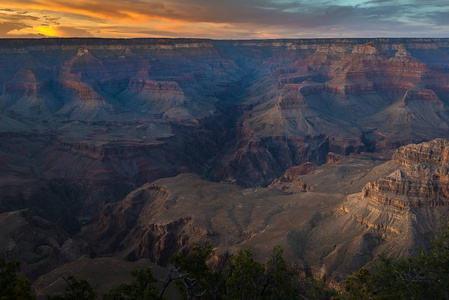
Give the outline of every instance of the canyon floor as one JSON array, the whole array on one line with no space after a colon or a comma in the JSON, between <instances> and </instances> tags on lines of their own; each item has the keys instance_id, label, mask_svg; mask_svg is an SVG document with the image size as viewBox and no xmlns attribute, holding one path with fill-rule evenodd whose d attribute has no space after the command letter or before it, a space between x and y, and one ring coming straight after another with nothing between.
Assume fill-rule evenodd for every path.
<instances>
[{"instance_id":1,"label":"canyon floor","mask_svg":"<svg viewBox=\"0 0 449 300\"><path fill-rule=\"evenodd\" d=\"M406 256L428 247L441 222L447 218L448 192L449 110L449 39L335 39L224 41L185 39L12 39L0 41L0 215L0 256L23 261L23 271L34 283L36 290L46 294L64 271L97 278L111 264L122 274L135 267L153 264L161 275L171 254L187 249L192 243L212 243L216 248L214 260L217 266L238 248L249 247L263 261L278 243L285 248L285 257L292 264L313 269L314 275L340 281L357 268L368 265L379 254ZM96 283L99 289L104 287L106 281Z\"/></svg>"}]
</instances>

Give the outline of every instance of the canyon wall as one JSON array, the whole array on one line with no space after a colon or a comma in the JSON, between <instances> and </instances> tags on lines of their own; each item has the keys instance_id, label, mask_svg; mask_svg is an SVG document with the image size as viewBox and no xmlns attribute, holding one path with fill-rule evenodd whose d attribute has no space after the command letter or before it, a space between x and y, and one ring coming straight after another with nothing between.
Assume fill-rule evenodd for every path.
<instances>
[{"instance_id":1,"label":"canyon wall","mask_svg":"<svg viewBox=\"0 0 449 300\"><path fill-rule=\"evenodd\" d=\"M448 75L449 43L447 39L334 39L222 41L187 39L13 39L0 41L0 136L1 211L28 208L42 216L56 222L63 222L66 229L76 231L84 221L100 211L104 204L120 200L134 189L149 181L186 172L194 172L211 180L228 182L246 187L268 185L290 168L309 162L319 165L325 163L329 152L344 155L365 152L386 152L409 143L447 136L449 89Z\"/></svg>"}]
</instances>

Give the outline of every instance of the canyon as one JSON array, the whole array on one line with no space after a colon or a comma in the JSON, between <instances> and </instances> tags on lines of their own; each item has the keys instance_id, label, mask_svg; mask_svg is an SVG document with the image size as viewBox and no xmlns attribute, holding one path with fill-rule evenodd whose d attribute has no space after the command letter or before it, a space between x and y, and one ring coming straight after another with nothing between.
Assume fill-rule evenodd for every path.
<instances>
[{"instance_id":1,"label":"canyon","mask_svg":"<svg viewBox=\"0 0 449 300\"><path fill-rule=\"evenodd\" d=\"M113 257L119 261L136 262L146 259L165 267L170 256L194 243L213 243L216 247L216 267L238 248L250 247L260 259L265 259L276 244L283 245L288 261L340 282L353 271L368 264L379 254L406 256L428 246L440 220L446 219L448 202L449 100L449 39L350 39L264 40L238 41L186 39L86 39L0 39L0 220L2 224L0 256L24 261L24 272L32 281L49 283L45 276L79 260Z\"/></svg>"}]
</instances>

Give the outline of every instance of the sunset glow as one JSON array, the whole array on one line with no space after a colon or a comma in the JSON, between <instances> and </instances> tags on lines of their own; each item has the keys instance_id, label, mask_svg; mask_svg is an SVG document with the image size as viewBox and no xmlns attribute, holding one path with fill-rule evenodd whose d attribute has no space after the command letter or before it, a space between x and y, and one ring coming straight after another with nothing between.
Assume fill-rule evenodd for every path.
<instances>
[{"instance_id":1,"label":"sunset glow","mask_svg":"<svg viewBox=\"0 0 449 300\"><path fill-rule=\"evenodd\" d=\"M47 27L41 26L37 28L39 34L51 37L58 36L58 33L51 27Z\"/></svg>"},{"instance_id":2,"label":"sunset glow","mask_svg":"<svg viewBox=\"0 0 449 300\"><path fill-rule=\"evenodd\" d=\"M330 2L323 0L305 2L294 0L272 0L220 1L188 0L184 1L170 0L166 1L146 0L109 1L103 0L88 1L46 0L5 0L0 5L0 38L27 37L115 37L122 38L145 37L189 37L231 39L266 38L355 37L449 37L449 6L443 1L394 0L348 1L343 0Z\"/></svg>"}]
</instances>

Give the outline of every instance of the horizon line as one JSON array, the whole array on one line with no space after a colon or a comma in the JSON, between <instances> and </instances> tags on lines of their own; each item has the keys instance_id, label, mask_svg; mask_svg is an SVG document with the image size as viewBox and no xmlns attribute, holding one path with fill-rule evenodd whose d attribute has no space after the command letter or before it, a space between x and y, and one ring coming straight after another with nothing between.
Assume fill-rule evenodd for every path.
<instances>
[{"instance_id":1,"label":"horizon line","mask_svg":"<svg viewBox=\"0 0 449 300\"><path fill-rule=\"evenodd\" d=\"M85 40L90 39L113 40L163 40L161 39L170 40L193 40L216 41L265 41L288 40L329 40L360 39L424 39L431 39L433 40L438 39L442 40L445 39L449 39L449 35L448 37L381 37L383 36L375 37L315 37L293 38L288 37L270 38L254 38L242 39L210 38L188 37L121 37L53 37L22 37L24 38L16 37L0 37L0 40L68 40L83 39Z\"/></svg>"}]
</instances>

